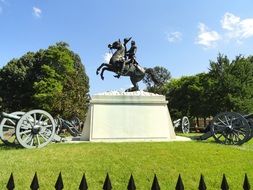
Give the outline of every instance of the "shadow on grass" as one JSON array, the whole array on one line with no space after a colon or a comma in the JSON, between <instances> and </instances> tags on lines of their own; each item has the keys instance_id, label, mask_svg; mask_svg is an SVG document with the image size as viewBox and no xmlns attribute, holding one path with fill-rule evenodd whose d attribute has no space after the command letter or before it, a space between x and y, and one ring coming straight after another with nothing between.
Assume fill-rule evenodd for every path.
<instances>
[{"instance_id":1,"label":"shadow on grass","mask_svg":"<svg viewBox=\"0 0 253 190\"><path fill-rule=\"evenodd\" d=\"M0 143L0 150L10 150L19 149L23 149L23 147L22 146L17 144L15 145L10 145L12 144L8 145L3 143Z\"/></svg>"},{"instance_id":2,"label":"shadow on grass","mask_svg":"<svg viewBox=\"0 0 253 190\"><path fill-rule=\"evenodd\" d=\"M201 136L203 135L197 135L193 136L189 136L187 137L196 142L202 143L215 144L219 144L221 143L217 143L213 138L214 137L211 137L205 140L201 139Z\"/></svg>"},{"instance_id":3,"label":"shadow on grass","mask_svg":"<svg viewBox=\"0 0 253 190\"><path fill-rule=\"evenodd\" d=\"M248 146L252 146L253 144L253 138L252 140L250 139L242 144L240 145L232 144L228 144L218 143L212 136L207 139L204 140L202 139L201 138L202 135L197 135L193 136L187 136L192 140L200 143L209 144L214 144L230 147L243 147L244 145Z\"/></svg>"},{"instance_id":4,"label":"shadow on grass","mask_svg":"<svg viewBox=\"0 0 253 190\"><path fill-rule=\"evenodd\" d=\"M187 137L194 141L200 142L203 143L214 144L218 144L226 146L237 146L239 145L229 144L225 144L219 143L215 140L211 134L205 133L190 133L186 134L180 133L182 134L178 134L178 135Z\"/></svg>"}]
</instances>

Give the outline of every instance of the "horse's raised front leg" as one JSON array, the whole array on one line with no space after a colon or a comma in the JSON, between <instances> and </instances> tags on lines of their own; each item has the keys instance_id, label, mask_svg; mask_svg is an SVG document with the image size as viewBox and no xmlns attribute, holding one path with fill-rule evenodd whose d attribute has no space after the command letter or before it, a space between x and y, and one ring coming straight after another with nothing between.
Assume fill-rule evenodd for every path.
<instances>
[{"instance_id":1,"label":"horse's raised front leg","mask_svg":"<svg viewBox=\"0 0 253 190\"><path fill-rule=\"evenodd\" d=\"M109 67L107 66L110 64L104 63L103 63L97 68L96 73L98 75L101 68L105 66Z\"/></svg>"},{"instance_id":2,"label":"horse's raised front leg","mask_svg":"<svg viewBox=\"0 0 253 190\"><path fill-rule=\"evenodd\" d=\"M104 76L103 75L105 70L114 72L115 71L111 68L109 67L104 67L102 70L100 75L102 80L104 80Z\"/></svg>"}]
</instances>

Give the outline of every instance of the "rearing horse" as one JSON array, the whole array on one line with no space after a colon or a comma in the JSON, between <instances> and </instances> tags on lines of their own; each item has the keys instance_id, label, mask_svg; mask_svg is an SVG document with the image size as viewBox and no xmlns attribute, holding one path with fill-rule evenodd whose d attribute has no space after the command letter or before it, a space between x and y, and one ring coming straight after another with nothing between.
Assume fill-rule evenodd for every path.
<instances>
[{"instance_id":1,"label":"rearing horse","mask_svg":"<svg viewBox=\"0 0 253 190\"><path fill-rule=\"evenodd\" d=\"M119 75L125 76L129 76L131 81L133 85L134 86L126 90L126 92L134 91L138 91L139 89L138 85L137 83L143 79L145 75L145 74L149 74L151 78L154 82L155 84L159 84L159 83L156 79L153 73L153 69L151 68L143 68L138 65L138 66L128 62L128 61L124 59L125 55L125 48L122 43L118 40L107 46L111 49L115 49L116 50L113 54L109 62L109 64L107 63L102 63L97 69L96 74L98 75L101 69L102 69L101 73L100 74L102 80L104 80L104 76L103 75L105 70L113 72Z\"/></svg>"}]
</instances>

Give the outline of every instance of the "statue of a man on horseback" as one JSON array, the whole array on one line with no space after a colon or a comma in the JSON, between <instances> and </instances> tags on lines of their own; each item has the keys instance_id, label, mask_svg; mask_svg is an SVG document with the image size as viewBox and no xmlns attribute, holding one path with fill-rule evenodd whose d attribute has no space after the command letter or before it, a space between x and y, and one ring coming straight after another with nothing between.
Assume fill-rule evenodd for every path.
<instances>
[{"instance_id":1,"label":"statue of a man on horseback","mask_svg":"<svg viewBox=\"0 0 253 190\"><path fill-rule=\"evenodd\" d=\"M104 80L104 78L103 74L105 70L113 72L117 74L113 76L117 78L121 76L129 76L131 81L133 85L133 87L126 90L127 91L135 91L139 90L138 85L137 83L144 78L145 74L150 74L151 78L153 79L155 83L158 83L153 74L153 70L151 68L147 68L145 69L140 66L136 60L136 55L137 47L135 41L131 40L131 46L129 50L127 50L127 43L132 39L130 38L126 38L125 37L123 45L120 40L116 41L111 44L107 45L110 50L115 50L109 62L109 64L107 63L103 63L98 67L96 72L97 76L102 68L102 70L100 74L102 80Z\"/></svg>"},{"instance_id":2,"label":"statue of a man on horseback","mask_svg":"<svg viewBox=\"0 0 253 190\"><path fill-rule=\"evenodd\" d=\"M132 40L131 42L131 46L129 50L127 50L127 45L126 47L127 43L132 39L130 38L125 38L124 41L125 54L124 56L125 60L122 61L121 71L120 71L117 76L116 74L114 77L118 78L122 75L120 74L125 74L123 73L125 70L125 66L128 65L132 64L132 65L136 67L136 69L142 69L137 66L138 64L136 60L136 55L135 55L137 51L137 47L135 41Z\"/></svg>"}]
</instances>

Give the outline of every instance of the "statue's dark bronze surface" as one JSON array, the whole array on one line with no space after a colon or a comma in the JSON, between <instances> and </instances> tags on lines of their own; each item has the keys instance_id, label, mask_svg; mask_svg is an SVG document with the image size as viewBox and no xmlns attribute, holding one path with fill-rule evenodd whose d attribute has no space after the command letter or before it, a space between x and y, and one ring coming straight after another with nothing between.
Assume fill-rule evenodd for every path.
<instances>
[{"instance_id":1,"label":"statue's dark bronze surface","mask_svg":"<svg viewBox=\"0 0 253 190\"><path fill-rule=\"evenodd\" d=\"M115 50L109 62L110 63L103 63L97 68L96 75L100 74L102 80L104 80L104 76L103 75L105 70L113 72L117 74L113 76L120 79L120 76L129 76L131 81L133 85L133 87L126 90L127 91L135 91L139 90L138 84L137 83L143 79L145 75L146 74L150 74L151 77L154 82L154 83L158 83L153 73L153 69L149 68L144 68L140 66L136 60L136 56L135 56L137 49L136 43L132 39L131 43L131 46L129 50L127 50L127 44L131 39L132 38L126 38L125 37L123 45L120 40L113 42L114 43L108 45L109 50ZM100 71L101 69L102 69L101 74Z\"/></svg>"}]
</instances>

